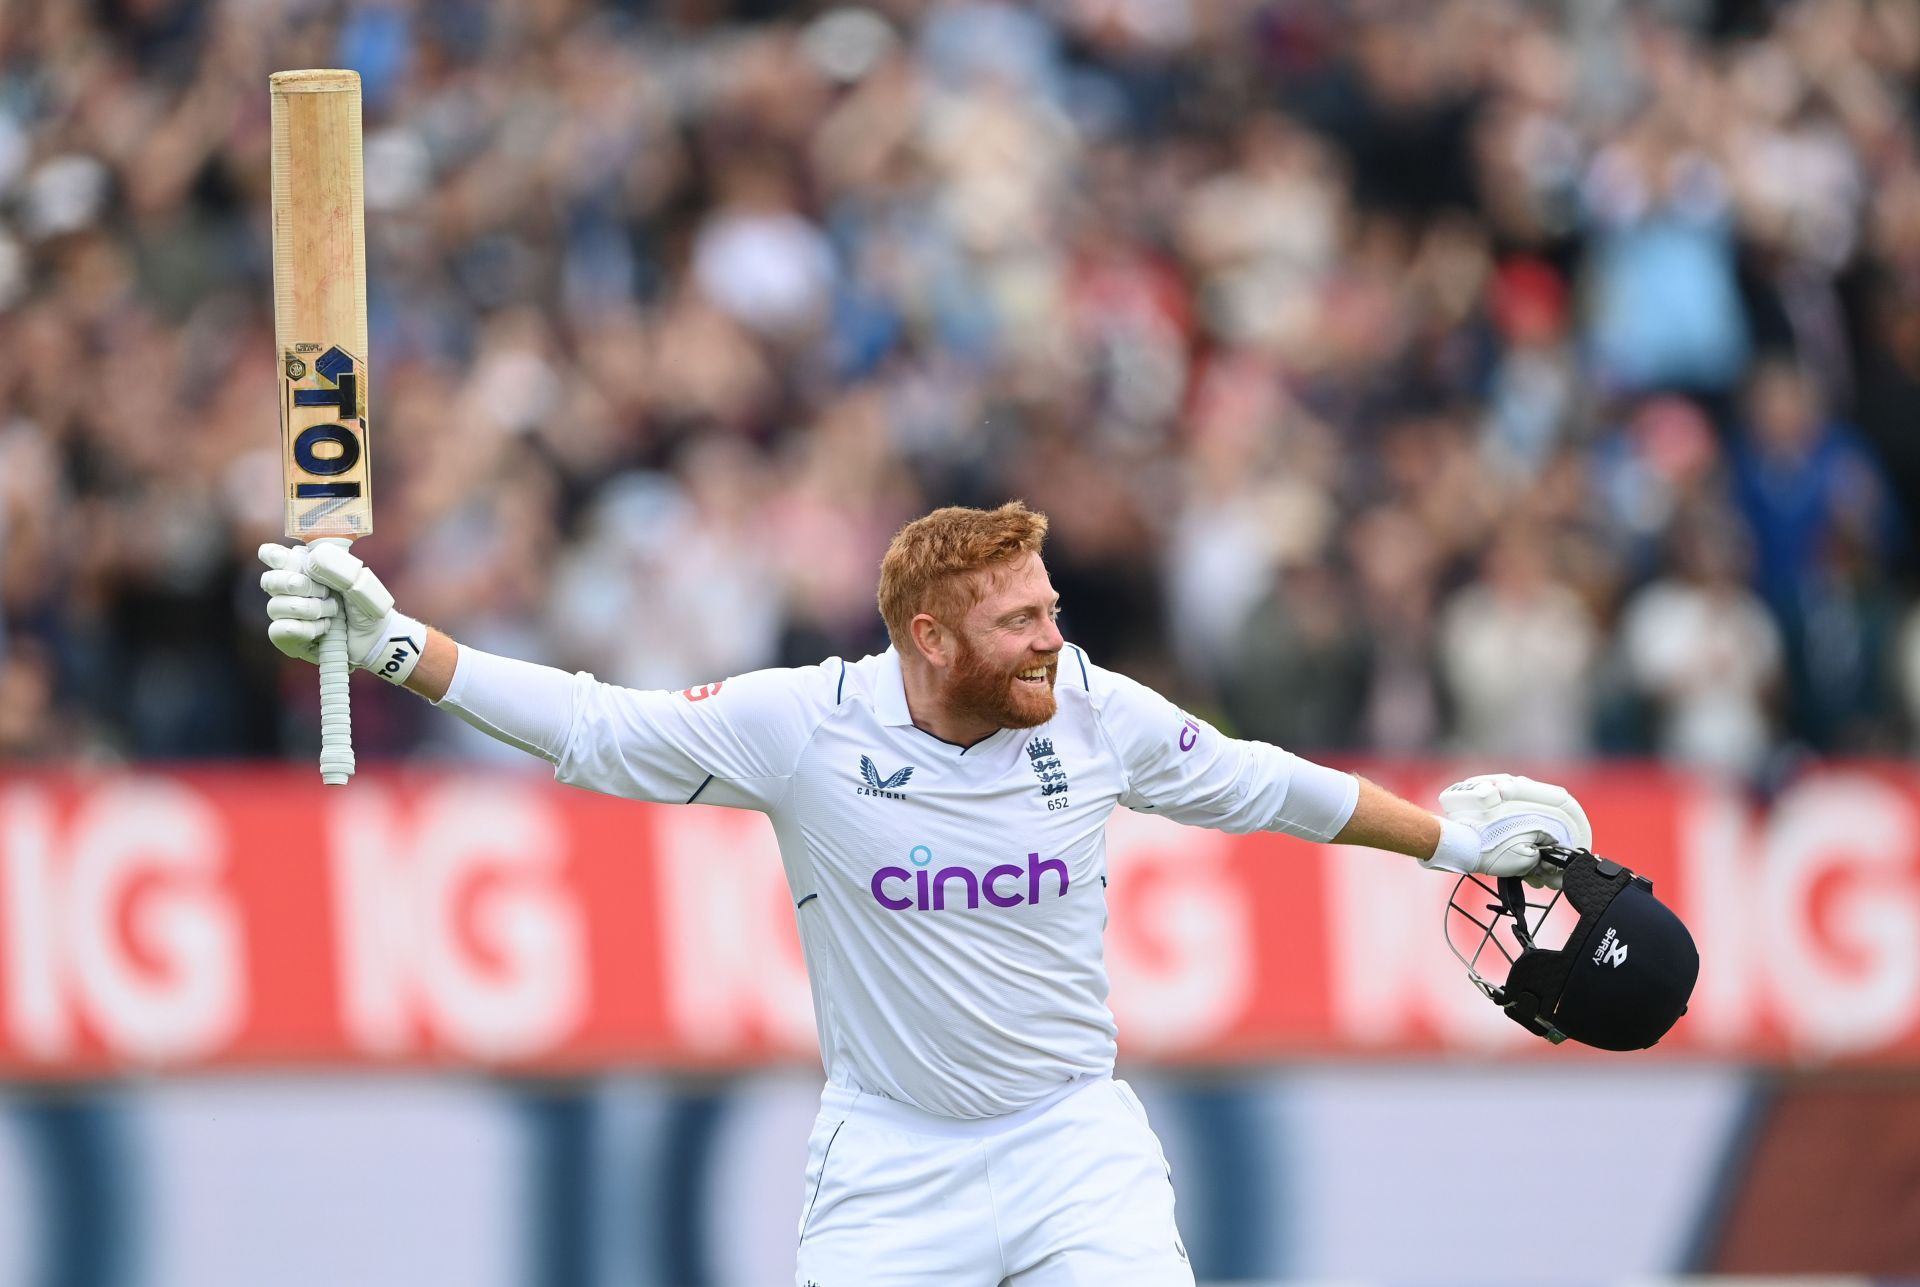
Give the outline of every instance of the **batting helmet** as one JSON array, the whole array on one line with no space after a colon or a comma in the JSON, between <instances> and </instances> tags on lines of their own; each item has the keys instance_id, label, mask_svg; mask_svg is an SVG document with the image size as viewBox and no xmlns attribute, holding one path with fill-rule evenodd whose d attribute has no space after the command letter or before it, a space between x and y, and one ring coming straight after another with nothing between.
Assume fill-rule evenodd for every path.
<instances>
[{"instance_id":1,"label":"batting helmet","mask_svg":"<svg viewBox=\"0 0 1920 1287\"><path fill-rule=\"evenodd\" d=\"M1522 1027L1556 1044L1569 1038L1602 1049L1622 1051L1647 1048L1658 1042L1684 1013L1698 975L1699 957L1693 938L1678 916L1654 897L1652 881L1586 850L1542 845L1541 858L1564 868L1562 888L1544 902L1529 902L1523 880L1466 875L1455 885L1447 914L1448 942L1476 985ZM1548 916L1563 896L1580 917L1559 949L1543 949L1535 939ZM1497 984L1482 976L1479 965L1489 945L1509 963L1505 982ZM1483 931L1468 953L1454 941L1458 915ZM1462 900L1474 898L1468 883L1497 900L1484 906L1492 919L1483 920ZM1504 925L1518 951L1511 951L1501 932Z\"/></svg>"}]
</instances>

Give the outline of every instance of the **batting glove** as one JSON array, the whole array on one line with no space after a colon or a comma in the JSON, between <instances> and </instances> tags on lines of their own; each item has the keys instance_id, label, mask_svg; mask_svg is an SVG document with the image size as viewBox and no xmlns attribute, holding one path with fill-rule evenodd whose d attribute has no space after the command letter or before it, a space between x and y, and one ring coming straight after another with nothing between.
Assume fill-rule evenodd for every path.
<instances>
[{"instance_id":1,"label":"batting glove","mask_svg":"<svg viewBox=\"0 0 1920 1287\"><path fill-rule=\"evenodd\" d=\"M1429 868L1454 872L1523 877L1531 886L1559 889L1564 873L1558 864L1540 859L1542 843L1577 849L1591 849L1592 829L1581 805L1564 788L1515 775L1497 774L1471 778L1447 787L1438 799L1446 819L1439 851L1421 863Z\"/></svg>"},{"instance_id":2,"label":"batting glove","mask_svg":"<svg viewBox=\"0 0 1920 1287\"><path fill-rule=\"evenodd\" d=\"M332 619L345 608L348 658L353 666L371 671L394 684L404 683L416 666L426 643L425 625L395 610L393 597L376 575L341 543L323 541L305 546L261 545L258 556L268 569L260 578L261 588L268 593L269 638L282 653L317 665L320 641Z\"/></svg>"}]
</instances>

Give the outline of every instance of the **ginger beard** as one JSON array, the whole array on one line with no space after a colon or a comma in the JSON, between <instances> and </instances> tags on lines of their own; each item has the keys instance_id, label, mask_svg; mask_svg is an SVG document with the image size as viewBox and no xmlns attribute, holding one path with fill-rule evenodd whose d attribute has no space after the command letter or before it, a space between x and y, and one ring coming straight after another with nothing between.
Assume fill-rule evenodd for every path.
<instances>
[{"instance_id":1,"label":"ginger beard","mask_svg":"<svg viewBox=\"0 0 1920 1287\"><path fill-rule=\"evenodd\" d=\"M957 634L958 654L947 686L946 705L956 715L987 721L1000 728L1031 728L1046 723L1055 715L1057 705L1053 690L1058 654L1037 658L1029 654L1009 666L997 667L962 634ZM1017 678L1019 672L1044 663L1048 674L1044 684L1030 684Z\"/></svg>"}]
</instances>

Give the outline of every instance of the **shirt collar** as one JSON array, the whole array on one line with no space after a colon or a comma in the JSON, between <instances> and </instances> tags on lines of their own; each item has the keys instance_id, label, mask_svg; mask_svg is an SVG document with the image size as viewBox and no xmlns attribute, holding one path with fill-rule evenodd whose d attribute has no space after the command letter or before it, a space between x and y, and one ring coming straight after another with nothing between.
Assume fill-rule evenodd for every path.
<instances>
[{"instance_id":1,"label":"shirt collar","mask_svg":"<svg viewBox=\"0 0 1920 1287\"><path fill-rule=\"evenodd\" d=\"M881 670L875 692L874 705L875 715L883 726L914 726L906 695L900 657L896 649L890 646L882 657ZM940 745L962 755L997 739L1011 730L1002 728L967 746L961 746L924 730L919 730Z\"/></svg>"},{"instance_id":2,"label":"shirt collar","mask_svg":"<svg viewBox=\"0 0 1920 1287\"><path fill-rule=\"evenodd\" d=\"M905 726L913 723L906 695L900 657L895 647L889 646L882 658L881 671L875 692L875 712L881 724L887 726Z\"/></svg>"}]
</instances>

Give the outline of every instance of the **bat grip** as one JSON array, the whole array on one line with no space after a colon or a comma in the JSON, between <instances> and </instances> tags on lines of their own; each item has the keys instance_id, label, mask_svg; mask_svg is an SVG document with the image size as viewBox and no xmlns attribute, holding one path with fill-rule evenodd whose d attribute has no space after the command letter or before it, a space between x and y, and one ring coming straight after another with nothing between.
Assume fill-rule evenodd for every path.
<instances>
[{"instance_id":1,"label":"bat grip","mask_svg":"<svg viewBox=\"0 0 1920 1287\"><path fill-rule=\"evenodd\" d=\"M355 757L352 745L351 715L349 681L351 672L347 651L347 628L344 602L340 612L331 618L327 629L320 642L319 657L321 740L320 767L323 785L344 786L355 770Z\"/></svg>"}]
</instances>

